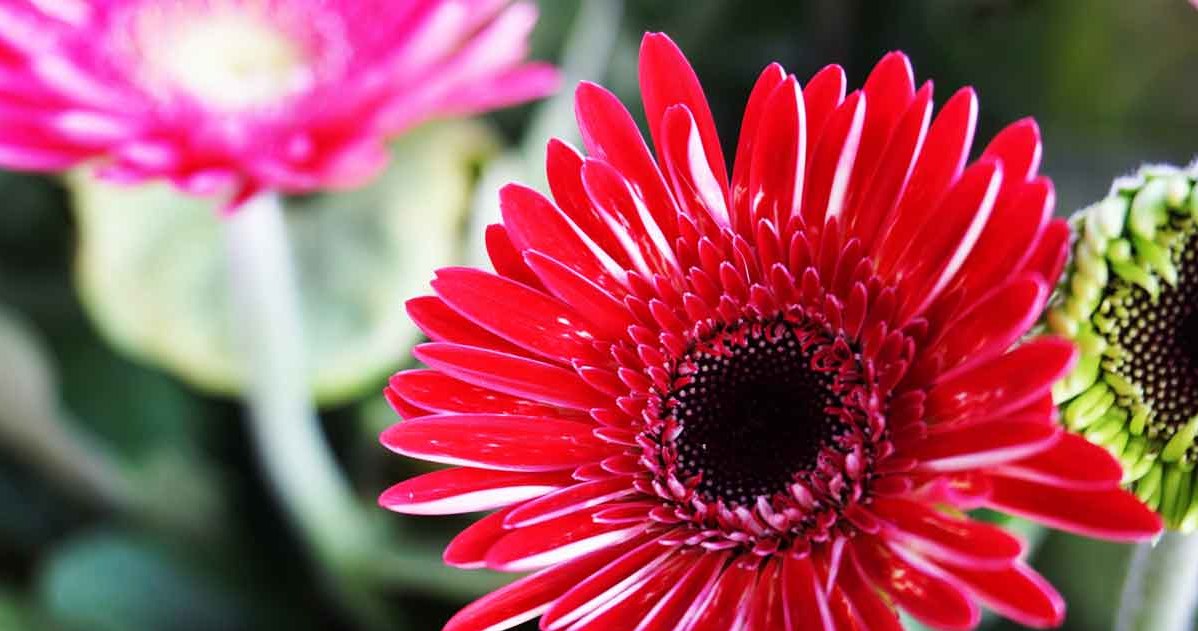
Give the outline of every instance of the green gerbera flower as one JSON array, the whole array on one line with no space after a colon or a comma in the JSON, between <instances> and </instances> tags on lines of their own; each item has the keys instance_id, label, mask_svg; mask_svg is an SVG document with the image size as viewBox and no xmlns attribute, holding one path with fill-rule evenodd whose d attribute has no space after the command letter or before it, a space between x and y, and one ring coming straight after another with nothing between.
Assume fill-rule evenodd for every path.
<instances>
[{"instance_id":1,"label":"green gerbera flower","mask_svg":"<svg viewBox=\"0 0 1198 631\"><path fill-rule=\"evenodd\" d=\"M1083 210L1072 219L1075 237L1069 269L1047 317L1049 329L1076 341L1082 354L1077 368L1054 389L1054 396L1067 427L1111 451L1124 464L1124 481L1144 503L1160 513L1170 528L1188 532L1198 527L1198 483L1194 466L1198 463L1198 236L1198 165L1185 169L1163 166L1144 167L1134 176L1117 179L1108 198Z\"/></svg>"}]
</instances>

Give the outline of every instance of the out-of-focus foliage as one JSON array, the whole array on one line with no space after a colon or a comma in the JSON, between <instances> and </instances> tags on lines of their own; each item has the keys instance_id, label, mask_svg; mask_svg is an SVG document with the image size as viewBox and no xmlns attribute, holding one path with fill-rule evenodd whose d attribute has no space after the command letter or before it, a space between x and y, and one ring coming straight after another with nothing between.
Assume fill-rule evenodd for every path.
<instances>
[{"instance_id":1,"label":"out-of-focus foliage","mask_svg":"<svg viewBox=\"0 0 1198 631\"><path fill-rule=\"evenodd\" d=\"M122 191L72 177L70 189L52 178L0 173L0 305L14 313L26 350L0 342L0 419L42 417L111 455L125 490L103 498L21 443L0 440L0 631L129 631L287 628L303 631L371 628L342 609L336 587L308 560L265 487L235 400L210 393L235 391L238 377L230 356L219 223L207 205L165 193L162 187ZM745 97L763 65L776 59L803 79L828 62L842 63L854 87L887 50L902 49L912 56L919 79L935 76L939 103L964 84L978 87L982 106L978 138L990 138L1003 124L1035 115L1045 139L1044 171L1055 179L1062 215L1104 195L1110 179L1147 161L1187 163L1198 149L1198 11L1185 0L942 0L896 3L849 0L782 2L629 0L616 33L581 31L595 42L615 42L609 61L598 44L580 67L616 91L639 117L635 60L644 30L668 31L691 57L707 90L726 146L734 142ZM388 175L363 191L290 200L287 212L301 262L316 391L327 404L325 427L362 500L369 503L387 484L417 471L377 446L377 431L394 417L377 395L386 374L409 364L406 346L415 340L401 300L426 289L432 267L454 263L482 250L465 208L494 208L472 197L481 173L538 173L544 150L531 121L548 121L554 134L573 137L569 115L534 116L536 105L495 113L484 123L438 123L399 140ZM1109 630L1128 548L1049 533L1031 558L1070 601L1069 631ZM378 588L402 612L378 627L416 631L434 630L485 583L472 573L448 569L427 581L397 561ZM466 521L454 518L409 519L380 513L380 521L430 559ZM581 1L544 0L533 56L558 60ZM508 165L495 166L501 143ZM1018 629L996 621L990 629Z\"/></svg>"},{"instance_id":2,"label":"out-of-focus foliage","mask_svg":"<svg viewBox=\"0 0 1198 631\"><path fill-rule=\"evenodd\" d=\"M436 267L455 258L477 165L495 150L495 139L486 127L472 120L429 125L409 133L394 144L389 169L369 186L349 192L324 194L287 200L288 229L298 266L314 394L325 404L351 400L389 371L418 335L399 304L420 290ZM221 222L209 201L184 196L165 184L132 188L103 183L80 171L68 178L80 230L76 276L81 297L92 318L111 341L131 355L158 364L204 390L230 395L239 392L244 379L239 365L228 294L229 271L223 248Z\"/></svg>"}]
</instances>

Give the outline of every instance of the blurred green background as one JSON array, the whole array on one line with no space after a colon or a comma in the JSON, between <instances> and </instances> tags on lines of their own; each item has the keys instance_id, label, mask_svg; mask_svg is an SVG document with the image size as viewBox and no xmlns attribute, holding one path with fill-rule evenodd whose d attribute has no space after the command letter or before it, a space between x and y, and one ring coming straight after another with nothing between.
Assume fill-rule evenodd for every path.
<instances>
[{"instance_id":1,"label":"blurred green background","mask_svg":"<svg viewBox=\"0 0 1198 631\"><path fill-rule=\"evenodd\" d=\"M246 629L437 629L457 608L503 579L438 567L440 547L469 521L461 518L408 518L375 510L378 525L406 543L357 576L333 579L307 554L268 492L232 392L241 378L230 359L219 226L204 202L181 200L162 187L120 191L77 175L63 179L0 172L0 631L126 631ZM391 170L361 192L289 200L288 220L298 255L323 424L363 503L420 469L378 447L377 434L396 419L378 395L387 375L410 364L405 348L417 339L402 310L402 299L422 291L434 266L479 260L479 228L494 211L496 185L514 178L538 184L545 136L575 137L568 95L576 78L599 80L621 95L637 114L636 53L642 31L665 30L689 54L708 92L726 147L734 142L743 102L761 67L776 59L802 79L830 62L843 65L855 87L884 52L901 48L913 58L918 79L935 78L939 102L963 84L976 85L981 97L980 145L1005 124L1031 114L1040 122L1045 142L1044 171L1055 179L1062 215L1104 195L1111 179L1147 161L1188 162L1198 148L1198 12L1185 0L988 0L748 2L727 0L657 1L543 0L533 56L563 62L570 81L560 98L475 120L435 123L397 140ZM1128 548L1029 530L1039 544L1033 561L1070 600L1068 630L1109 630Z\"/></svg>"}]
</instances>

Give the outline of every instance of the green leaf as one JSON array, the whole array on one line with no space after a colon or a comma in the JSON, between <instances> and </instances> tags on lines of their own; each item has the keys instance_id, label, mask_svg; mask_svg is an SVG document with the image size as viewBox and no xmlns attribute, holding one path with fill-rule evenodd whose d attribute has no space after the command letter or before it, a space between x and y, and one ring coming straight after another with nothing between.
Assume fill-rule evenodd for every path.
<instances>
[{"instance_id":1,"label":"green leaf","mask_svg":"<svg viewBox=\"0 0 1198 631\"><path fill-rule=\"evenodd\" d=\"M287 222L300 277L312 389L321 404L347 402L394 370L419 336L403 309L403 300L424 292L435 268L454 261L479 162L498 150L493 134L478 121L439 122L410 132L395 144L389 169L369 186L352 192L288 199ZM75 277L86 308L106 337L127 354L158 365L210 393L237 394L244 378L234 348L236 337L228 303L227 267L220 220L211 201L185 197L164 184L125 189L77 173L68 180L79 222L80 241Z\"/></svg>"},{"instance_id":2,"label":"green leaf","mask_svg":"<svg viewBox=\"0 0 1198 631\"><path fill-rule=\"evenodd\" d=\"M247 628L242 615L231 596L222 592L174 556L166 553L153 544L125 534L93 534L67 544L50 557L43 566L37 582L38 599L49 617L63 628L93 631L193 631Z\"/></svg>"}]
</instances>

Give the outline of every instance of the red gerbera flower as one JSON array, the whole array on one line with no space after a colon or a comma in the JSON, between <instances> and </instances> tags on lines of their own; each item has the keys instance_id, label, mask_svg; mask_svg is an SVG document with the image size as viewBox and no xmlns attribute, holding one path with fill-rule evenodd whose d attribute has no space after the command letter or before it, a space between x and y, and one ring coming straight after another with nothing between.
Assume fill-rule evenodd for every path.
<instances>
[{"instance_id":1,"label":"red gerbera flower","mask_svg":"<svg viewBox=\"0 0 1198 631\"><path fill-rule=\"evenodd\" d=\"M1068 227L1051 219L1052 185L1036 173L1041 145L1034 122L1024 119L1001 132L974 163L966 167L978 106L972 89L958 91L933 121L930 82L917 90L907 57L886 55L860 90L844 97L845 74L835 65L818 72L804 88L776 64L765 69L749 99L731 179L699 83L679 50L664 35L648 35L642 45L640 78L656 161L617 98L594 84L577 91L577 113L589 158L558 142L550 143L547 168L554 201L515 184L501 191L504 224L490 227L486 244L497 273L445 268L432 283L437 295L410 301L409 313L434 342L418 347L415 355L432 368L396 374L386 394L405 420L382 434L383 444L407 456L458 466L400 483L381 496L382 505L404 513L437 514L499 509L458 535L444 555L455 566L535 573L468 606L445 627L452 631L505 629L537 616L547 630L899 629L895 605L936 629L969 629L979 621L978 602L1029 626L1050 626L1063 620L1063 600L1023 559L1020 540L963 512L986 506L1064 529L1116 540L1146 539L1160 530L1160 520L1119 487L1121 468L1105 451L1058 429L1049 389L1075 362L1072 344L1052 337L1019 341L1036 319L1064 262Z\"/></svg>"}]
</instances>

